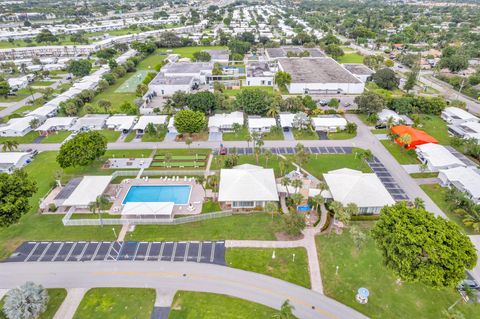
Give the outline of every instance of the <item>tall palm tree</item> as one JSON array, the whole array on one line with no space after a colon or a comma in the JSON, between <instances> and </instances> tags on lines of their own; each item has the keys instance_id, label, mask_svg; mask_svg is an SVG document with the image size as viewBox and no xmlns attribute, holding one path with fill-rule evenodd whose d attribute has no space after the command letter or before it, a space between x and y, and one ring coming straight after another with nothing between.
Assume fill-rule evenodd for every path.
<instances>
[{"instance_id":1,"label":"tall palm tree","mask_svg":"<svg viewBox=\"0 0 480 319\"><path fill-rule=\"evenodd\" d=\"M290 178L286 177L283 177L281 180L281 185L285 187L287 192L287 196L289 197L290 195L289 191L288 186L290 186L291 182Z\"/></svg>"},{"instance_id":2,"label":"tall palm tree","mask_svg":"<svg viewBox=\"0 0 480 319\"><path fill-rule=\"evenodd\" d=\"M273 155L273 154L270 149L266 149L264 152L265 162L265 166L268 167L268 161Z\"/></svg>"},{"instance_id":3,"label":"tall palm tree","mask_svg":"<svg viewBox=\"0 0 480 319\"><path fill-rule=\"evenodd\" d=\"M209 179L210 179L210 183L211 183L214 196L214 201L216 201L216 196L214 195L218 192L219 176L217 175L211 175Z\"/></svg>"},{"instance_id":4,"label":"tall palm tree","mask_svg":"<svg viewBox=\"0 0 480 319\"><path fill-rule=\"evenodd\" d=\"M294 319L293 310L295 310L294 306L291 305L288 299L282 304L280 311L276 314L274 316L275 319Z\"/></svg>"},{"instance_id":5,"label":"tall palm tree","mask_svg":"<svg viewBox=\"0 0 480 319\"><path fill-rule=\"evenodd\" d=\"M425 203L423 199L418 197L417 196L414 200L414 204L413 202L415 208L418 209L425 209Z\"/></svg>"},{"instance_id":6,"label":"tall palm tree","mask_svg":"<svg viewBox=\"0 0 480 319\"><path fill-rule=\"evenodd\" d=\"M464 219L462 220L465 225L473 228L476 232L480 232L480 205L476 205L475 207L468 211L464 214Z\"/></svg>"},{"instance_id":7,"label":"tall palm tree","mask_svg":"<svg viewBox=\"0 0 480 319\"><path fill-rule=\"evenodd\" d=\"M261 153L261 149L259 147L255 147L254 150L254 154L256 159L256 163L258 166L259 162L259 157Z\"/></svg>"},{"instance_id":8,"label":"tall palm tree","mask_svg":"<svg viewBox=\"0 0 480 319\"><path fill-rule=\"evenodd\" d=\"M12 140L7 140L3 142L2 150L5 152L9 151L13 151L17 149L19 145L18 141Z\"/></svg>"},{"instance_id":9,"label":"tall palm tree","mask_svg":"<svg viewBox=\"0 0 480 319\"><path fill-rule=\"evenodd\" d=\"M301 187L302 189L303 183L300 179L295 179L291 182L291 186L295 188L295 192L298 193L300 189Z\"/></svg>"},{"instance_id":10,"label":"tall palm tree","mask_svg":"<svg viewBox=\"0 0 480 319\"><path fill-rule=\"evenodd\" d=\"M359 210L358 206L354 203L348 203L346 207L345 208L346 213L351 216L355 216L359 214Z\"/></svg>"},{"instance_id":11,"label":"tall palm tree","mask_svg":"<svg viewBox=\"0 0 480 319\"><path fill-rule=\"evenodd\" d=\"M266 115L270 117L276 117L278 116L280 112L279 105L275 103L271 103L268 108L266 114Z\"/></svg>"},{"instance_id":12,"label":"tall palm tree","mask_svg":"<svg viewBox=\"0 0 480 319\"><path fill-rule=\"evenodd\" d=\"M325 200L321 194L316 194L312 199L313 203L315 204L316 210L319 216L321 212L319 208L321 208L319 207L325 203Z\"/></svg>"},{"instance_id":13,"label":"tall palm tree","mask_svg":"<svg viewBox=\"0 0 480 319\"><path fill-rule=\"evenodd\" d=\"M389 131L395 123L393 117L390 117L387 119L386 126Z\"/></svg>"},{"instance_id":14,"label":"tall palm tree","mask_svg":"<svg viewBox=\"0 0 480 319\"><path fill-rule=\"evenodd\" d=\"M249 133L246 137L247 147L249 148L250 141L251 143L253 139L252 140L252 135Z\"/></svg>"}]
</instances>

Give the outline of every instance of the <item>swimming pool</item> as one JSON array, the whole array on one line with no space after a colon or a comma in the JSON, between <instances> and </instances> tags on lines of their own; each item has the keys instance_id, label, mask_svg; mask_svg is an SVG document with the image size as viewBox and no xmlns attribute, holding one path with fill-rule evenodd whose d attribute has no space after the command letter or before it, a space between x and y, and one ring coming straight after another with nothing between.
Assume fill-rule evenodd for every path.
<instances>
[{"instance_id":1,"label":"swimming pool","mask_svg":"<svg viewBox=\"0 0 480 319\"><path fill-rule=\"evenodd\" d=\"M129 190L122 203L123 204L130 202L173 202L177 205L181 205L188 204L191 190L191 186L187 185L163 185L149 186L145 185L143 186L132 186Z\"/></svg>"}]
</instances>

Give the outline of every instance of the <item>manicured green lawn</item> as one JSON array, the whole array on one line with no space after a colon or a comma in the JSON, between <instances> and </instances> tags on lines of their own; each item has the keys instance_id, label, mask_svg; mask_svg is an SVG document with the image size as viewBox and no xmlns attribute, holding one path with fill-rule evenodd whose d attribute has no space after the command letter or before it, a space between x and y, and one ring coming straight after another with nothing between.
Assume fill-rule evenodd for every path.
<instances>
[{"instance_id":1,"label":"manicured green lawn","mask_svg":"<svg viewBox=\"0 0 480 319\"><path fill-rule=\"evenodd\" d=\"M119 106L125 102L128 102L133 104L135 99L137 98L135 92L129 93L121 93L115 92L121 85L131 77L136 75L133 73L127 73L124 77L118 79L116 83L110 86L104 91L94 97L92 104L97 105L99 100L106 100L110 101L112 105L111 110L112 113L121 113ZM85 115L82 111L80 115Z\"/></svg>"},{"instance_id":2,"label":"manicured green lawn","mask_svg":"<svg viewBox=\"0 0 480 319\"><path fill-rule=\"evenodd\" d=\"M8 140L12 141L16 141L20 144L27 144L32 143L35 139L39 137L39 133L34 131L32 131L23 136L15 137L0 137L0 144Z\"/></svg>"},{"instance_id":3,"label":"manicured green lawn","mask_svg":"<svg viewBox=\"0 0 480 319\"><path fill-rule=\"evenodd\" d=\"M331 140L344 140L351 139L355 137L356 137L356 132L354 133L348 133L345 131L339 131L341 132L336 132L328 133L328 138Z\"/></svg>"},{"instance_id":4,"label":"manicured green lawn","mask_svg":"<svg viewBox=\"0 0 480 319\"><path fill-rule=\"evenodd\" d=\"M295 139L298 140L317 140L319 139L318 135L315 131L311 130L305 130L293 129L293 134Z\"/></svg>"},{"instance_id":5,"label":"manicured green lawn","mask_svg":"<svg viewBox=\"0 0 480 319\"><path fill-rule=\"evenodd\" d=\"M32 86L49 86L55 83L55 81L35 81L30 84Z\"/></svg>"},{"instance_id":6,"label":"manicured green lawn","mask_svg":"<svg viewBox=\"0 0 480 319\"><path fill-rule=\"evenodd\" d=\"M431 178L436 177L438 176L438 172L421 172L417 173L413 173L409 174L412 178Z\"/></svg>"},{"instance_id":7,"label":"manicured green lawn","mask_svg":"<svg viewBox=\"0 0 480 319\"><path fill-rule=\"evenodd\" d=\"M130 288L95 288L89 290L85 295L80 304L73 318L76 319L82 319L86 318L93 319L103 319L107 318L116 319L129 319L133 318L140 319L149 319L154 306L156 294L154 289Z\"/></svg>"},{"instance_id":8,"label":"manicured green lawn","mask_svg":"<svg viewBox=\"0 0 480 319\"><path fill-rule=\"evenodd\" d=\"M133 131L129 132L129 133L125 139L125 142L131 142L136 136L136 131Z\"/></svg>"},{"instance_id":9,"label":"manicured green lawn","mask_svg":"<svg viewBox=\"0 0 480 319\"><path fill-rule=\"evenodd\" d=\"M37 319L50 319L54 318L55 314L64 300L67 294L66 289L58 288L53 288L51 289L47 289L49 300L45 312L40 315ZM0 319L7 319L3 312L4 297L0 302Z\"/></svg>"},{"instance_id":10,"label":"manicured green lawn","mask_svg":"<svg viewBox=\"0 0 480 319\"><path fill-rule=\"evenodd\" d=\"M164 55L159 55L160 51L158 49L156 52L150 55L145 59L140 62L137 66L138 71L139 70L144 70L155 71L155 66L162 62L168 56Z\"/></svg>"},{"instance_id":11,"label":"manicured green lawn","mask_svg":"<svg viewBox=\"0 0 480 319\"><path fill-rule=\"evenodd\" d=\"M269 86L244 86L240 89L236 89L224 90L224 92L223 93L228 96L235 96L239 94L242 90L243 89L259 89L268 93L273 94L274 90L273 87Z\"/></svg>"},{"instance_id":12,"label":"manicured green lawn","mask_svg":"<svg viewBox=\"0 0 480 319\"><path fill-rule=\"evenodd\" d=\"M242 240L246 239L267 240L275 240L275 234L279 225L279 217L276 215L272 222L271 215L264 213L254 213L250 214L243 214L178 225L140 225L136 226L134 232L127 234L128 240L153 241L171 240L175 241L186 240L211 240L234 239Z\"/></svg>"},{"instance_id":13,"label":"manicured green lawn","mask_svg":"<svg viewBox=\"0 0 480 319\"><path fill-rule=\"evenodd\" d=\"M372 134L386 134L388 133L387 129L375 129L371 130Z\"/></svg>"},{"instance_id":14,"label":"manicured green lawn","mask_svg":"<svg viewBox=\"0 0 480 319\"><path fill-rule=\"evenodd\" d=\"M120 136L121 134L121 132L120 131L108 130L100 130L102 131L98 131L107 138L107 142L111 143L112 142L116 142Z\"/></svg>"},{"instance_id":15,"label":"manicured green lawn","mask_svg":"<svg viewBox=\"0 0 480 319\"><path fill-rule=\"evenodd\" d=\"M178 291L175 296L169 316L169 319L216 319L220 318L225 319L270 319L275 317L273 316L279 312L276 310L260 304L237 298L219 294L208 293L200 292Z\"/></svg>"},{"instance_id":16,"label":"manicured green lawn","mask_svg":"<svg viewBox=\"0 0 480 319\"><path fill-rule=\"evenodd\" d=\"M226 141L246 141L248 136L250 135L250 134L247 128L243 127L237 132L227 132L222 134L223 140Z\"/></svg>"},{"instance_id":17,"label":"manicured green lawn","mask_svg":"<svg viewBox=\"0 0 480 319\"><path fill-rule=\"evenodd\" d=\"M188 46L190 47L173 48L173 53L182 55L180 57L193 58L193 53L205 50L218 50L227 49L227 47L223 46ZM168 50L166 49L161 49L159 50L165 52Z\"/></svg>"},{"instance_id":18,"label":"manicured green lawn","mask_svg":"<svg viewBox=\"0 0 480 319\"><path fill-rule=\"evenodd\" d=\"M164 127L158 130L156 135L148 134L146 133L142 136L141 141L144 142L158 142L163 141L166 135L167 131L168 130Z\"/></svg>"},{"instance_id":19,"label":"manicured green lawn","mask_svg":"<svg viewBox=\"0 0 480 319\"><path fill-rule=\"evenodd\" d=\"M17 102L22 100L31 95L29 94L19 94L12 96L8 96L6 99L4 96L0 96L0 103L8 103Z\"/></svg>"},{"instance_id":20,"label":"manicured green lawn","mask_svg":"<svg viewBox=\"0 0 480 319\"><path fill-rule=\"evenodd\" d=\"M257 165L261 166L265 168L274 168L275 176L279 177L281 175L279 162L284 160L274 154L270 159L266 160L265 156L261 155L260 154L258 163L257 163L255 155L238 155L238 165L245 164L250 164ZM215 156L212 162L211 169L216 170L223 168L223 162L224 156ZM288 172L294 169L293 165L292 165L287 162L285 172L283 172L283 175Z\"/></svg>"},{"instance_id":21,"label":"manicured green lawn","mask_svg":"<svg viewBox=\"0 0 480 319\"><path fill-rule=\"evenodd\" d=\"M218 202L215 202L210 200L205 202L202 205L202 209L201 213L204 213L217 212L221 211L221 208Z\"/></svg>"},{"instance_id":22,"label":"manicured green lawn","mask_svg":"<svg viewBox=\"0 0 480 319\"><path fill-rule=\"evenodd\" d=\"M423 184L419 186L423 189L423 190L437 205L449 218L450 220L454 222L458 225L468 234L479 234L470 227L466 227L462 221L462 217L454 213L450 207L446 199L447 188L442 187L438 184Z\"/></svg>"},{"instance_id":23,"label":"manicured green lawn","mask_svg":"<svg viewBox=\"0 0 480 319\"><path fill-rule=\"evenodd\" d=\"M310 282L307 253L305 248L290 248L274 249L252 248L229 248L226 252L226 261L228 266L254 272L255 272L278 278L310 289ZM275 252L275 259L272 259L273 252Z\"/></svg>"},{"instance_id":24,"label":"manicured green lawn","mask_svg":"<svg viewBox=\"0 0 480 319\"><path fill-rule=\"evenodd\" d=\"M365 57L355 52L353 53L346 53L342 56L338 58L338 62L342 64L345 63L363 63L364 58Z\"/></svg>"},{"instance_id":25,"label":"manicured green lawn","mask_svg":"<svg viewBox=\"0 0 480 319\"><path fill-rule=\"evenodd\" d=\"M41 142L42 143L60 143L64 141L72 132L68 131L61 131L54 133L50 134L44 138Z\"/></svg>"},{"instance_id":26,"label":"manicured green lawn","mask_svg":"<svg viewBox=\"0 0 480 319\"><path fill-rule=\"evenodd\" d=\"M384 266L381 254L375 247L373 240L369 238L361 250L357 251L348 231L344 231L341 235L332 234L318 236L316 240L324 291L326 295L359 311L372 318L415 318L434 319L443 318L441 313L461 297L453 288L447 289L433 289L419 283L396 283L397 277ZM480 310L480 305L464 305L460 303L455 307L465 314L465 318L477 318ZM369 289L370 295L368 304L364 305L359 304L355 299L356 292L361 286ZM335 273L338 265L338 274Z\"/></svg>"},{"instance_id":27,"label":"manicured green lawn","mask_svg":"<svg viewBox=\"0 0 480 319\"><path fill-rule=\"evenodd\" d=\"M418 128L424 131L438 140L439 144L446 145L450 145L451 138L448 134L447 122L443 121L440 116L430 115L421 115L420 118L421 124Z\"/></svg>"},{"instance_id":28,"label":"manicured green lawn","mask_svg":"<svg viewBox=\"0 0 480 319\"><path fill-rule=\"evenodd\" d=\"M266 133L265 132L262 136L262 139L265 140L284 140L284 138L283 131L280 129L276 129Z\"/></svg>"},{"instance_id":29,"label":"manicured green lawn","mask_svg":"<svg viewBox=\"0 0 480 319\"><path fill-rule=\"evenodd\" d=\"M415 152L413 151L408 152L410 151L404 149L399 145L389 140L384 140L380 141L384 146L398 162L399 163L403 165L408 164L420 164Z\"/></svg>"}]
</instances>

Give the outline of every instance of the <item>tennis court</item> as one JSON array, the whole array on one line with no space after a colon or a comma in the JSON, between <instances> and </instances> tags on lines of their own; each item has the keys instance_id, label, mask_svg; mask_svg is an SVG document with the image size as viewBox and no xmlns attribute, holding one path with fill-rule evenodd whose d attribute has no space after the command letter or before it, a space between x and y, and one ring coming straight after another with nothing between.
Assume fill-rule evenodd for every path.
<instances>
[{"instance_id":1,"label":"tennis court","mask_svg":"<svg viewBox=\"0 0 480 319\"><path fill-rule=\"evenodd\" d=\"M144 70L139 70L131 76L121 85L115 90L115 93L134 93L136 90L138 84L140 84L149 72L150 71Z\"/></svg>"}]
</instances>

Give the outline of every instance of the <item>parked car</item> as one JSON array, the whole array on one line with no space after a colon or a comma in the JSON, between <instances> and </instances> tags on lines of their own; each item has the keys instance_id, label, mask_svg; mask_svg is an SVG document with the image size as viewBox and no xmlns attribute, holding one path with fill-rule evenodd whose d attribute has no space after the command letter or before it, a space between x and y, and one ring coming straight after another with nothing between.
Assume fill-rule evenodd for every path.
<instances>
[{"instance_id":1,"label":"parked car","mask_svg":"<svg viewBox=\"0 0 480 319\"><path fill-rule=\"evenodd\" d=\"M480 285L473 279L464 279L457 287L458 290L463 290L467 287L472 288L470 289L480 290Z\"/></svg>"},{"instance_id":2,"label":"parked car","mask_svg":"<svg viewBox=\"0 0 480 319\"><path fill-rule=\"evenodd\" d=\"M385 129L386 128L386 124L382 124L384 123L375 125L375 129Z\"/></svg>"},{"instance_id":3,"label":"parked car","mask_svg":"<svg viewBox=\"0 0 480 319\"><path fill-rule=\"evenodd\" d=\"M220 147L219 154L222 155L227 155L227 148L222 145L224 144L221 144Z\"/></svg>"},{"instance_id":4,"label":"parked car","mask_svg":"<svg viewBox=\"0 0 480 319\"><path fill-rule=\"evenodd\" d=\"M325 100L321 100L318 102L321 106L325 106L328 105L328 102Z\"/></svg>"}]
</instances>

